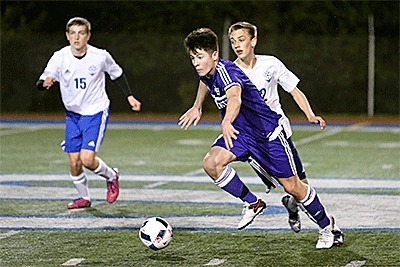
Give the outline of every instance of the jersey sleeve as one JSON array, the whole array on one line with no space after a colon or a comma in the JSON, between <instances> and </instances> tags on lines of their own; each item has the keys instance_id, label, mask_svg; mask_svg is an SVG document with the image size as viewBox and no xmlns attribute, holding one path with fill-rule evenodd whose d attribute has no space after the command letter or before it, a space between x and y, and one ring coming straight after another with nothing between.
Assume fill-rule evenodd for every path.
<instances>
[{"instance_id":1,"label":"jersey sleeve","mask_svg":"<svg viewBox=\"0 0 400 267\"><path fill-rule=\"evenodd\" d=\"M286 92L290 93L296 87L299 82L300 81L298 77L289 70L286 67L280 60L276 59L277 61L278 68L277 69L277 81L282 87Z\"/></svg>"},{"instance_id":2,"label":"jersey sleeve","mask_svg":"<svg viewBox=\"0 0 400 267\"><path fill-rule=\"evenodd\" d=\"M60 57L59 52L55 52L50 59L47 64L42 74L40 75L39 80L44 80L48 77L52 77L55 78L56 81L59 81L60 66L59 65L61 61L60 62Z\"/></svg>"},{"instance_id":3,"label":"jersey sleeve","mask_svg":"<svg viewBox=\"0 0 400 267\"><path fill-rule=\"evenodd\" d=\"M242 79L240 79L240 73L241 75L239 68L222 65L221 65L219 66L218 66L217 70L219 74L221 85L222 88L226 91L233 87L234 86L238 86L242 88L243 88L242 83Z\"/></svg>"},{"instance_id":4,"label":"jersey sleeve","mask_svg":"<svg viewBox=\"0 0 400 267\"><path fill-rule=\"evenodd\" d=\"M111 54L106 51L105 70L110 76L111 80L114 80L118 78L123 74L123 70L122 69L115 61L111 55Z\"/></svg>"}]
</instances>

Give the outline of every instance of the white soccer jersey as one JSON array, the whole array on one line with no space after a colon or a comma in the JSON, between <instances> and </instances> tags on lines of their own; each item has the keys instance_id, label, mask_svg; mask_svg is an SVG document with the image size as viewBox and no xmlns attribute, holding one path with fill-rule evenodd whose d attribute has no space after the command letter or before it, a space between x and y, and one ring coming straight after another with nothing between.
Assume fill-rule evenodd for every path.
<instances>
[{"instance_id":1,"label":"white soccer jersey","mask_svg":"<svg viewBox=\"0 0 400 267\"><path fill-rule=\"evenodd\" d=\"M263 55L255 55L257 60L255 66L251 69L244 68L237 64L238 58L235 62L259 90L267 105L274 111L282 115L280 122L284 129L287 137L291 137L292 133L289 120L282 109L278 92L278 83L286 92L290 93L297 85L299 81L298 77L288 70L284 64L280 60L273 56Z\"/></svg>"},{"instance_id":2,"label":"white soccer jersey","mask_svg":"<svg viewBox=\"0 0 400 267\"><path fill-rule=\"evenodd\" d=\"M122 75L123 71L121 67L117 64L110 54L105 50L88 45L86 54L83 58L79 59L74 56L71 51L71 47L67 46L55 52L49 61L44 71L41 75L39 79L44 80L48 77L54 77L60 84L62 100L66 109L73 112L83 115L92 115L104 110L109 107L110 101L107 95L105 86L106 84L105 73L109 74L111 79L114 80Z\"/></svg>"}]
</instances>

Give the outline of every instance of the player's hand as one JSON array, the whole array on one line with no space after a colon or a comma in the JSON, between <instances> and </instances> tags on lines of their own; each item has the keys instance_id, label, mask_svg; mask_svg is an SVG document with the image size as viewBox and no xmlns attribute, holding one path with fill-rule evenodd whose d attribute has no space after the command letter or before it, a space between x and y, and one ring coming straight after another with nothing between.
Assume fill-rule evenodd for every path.
<instances>
[{"instance_id":1,"label":"player's hand","mask_svg":"<svg viewBox=\"0 0 400 267\"><path fill-rule=\"evenodd\" d=\"M135 111L140 111L141 109L141 102L137 100L137 99L132 96L128 96L128 98L127 99L130 105L132 110Z\"/></svg>"},{"instance_id":2,"label":"player's hand","mask_svg":"<svg viewBox=\"0 0 400 267\"><path fill-rule=\"evenodd\" d=\"M191 125L197 126L197 125L201 118L202 114L202 110L198 108L192 107L187 112L182 115L179 119L178 125L181 126L181 129L188 130Z\"/></svg>"},{"instance_id":3,"label":"player's hand","mask_svg":"<svg viewBox=\"0 0 400 267\"><path fill-rule=\"evenodd\" d=\"M318 116L314 116L310 118L309 117L309 122L310 122L314 124L319 124L322 131L323 130L324 130L326 126L326 122L325 121L322 117Z\"/></svg>"},{"instance_id":4,"label":"player's hand","mask_svg":"<svg viewBox=\"0 0 400 267\"><path fill-rule=\"evenodd\" d=\"M48 77L44 80L43 85L43 87L46 87L44 88L49 89L56 81L54 77Z\"/></svg>"},{"instance_id":5,"label":"player's hand","mask_svg":"<svg viewBox=\"0 0 400 267\"><path fill-rule=\"evenodd\" d=\"M222 130L222 134L225 142L226 147L229 151L232 147L233 149L233 143L232 139L237 139L237 134L239 134L239 131L235 129L231 123L230 122L222 121L221 126Z\"/></svg>"}]
</instances>

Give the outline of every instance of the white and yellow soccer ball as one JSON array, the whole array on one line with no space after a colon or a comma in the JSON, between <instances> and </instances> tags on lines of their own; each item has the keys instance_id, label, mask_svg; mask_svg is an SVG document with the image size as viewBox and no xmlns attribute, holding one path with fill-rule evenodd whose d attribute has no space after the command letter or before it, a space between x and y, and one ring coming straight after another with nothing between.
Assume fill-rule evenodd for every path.
<instances>
[{"instance_id":1,"label":"white and yellow soccer ball","mask_svg":"<svg viewBox=\"0 0 400 267\"><path fill-rule=\"evenodd\" d=\"M168 246L172 239L173 235L173 231L171 225L164 219L160 217L152 217L145 220L139 230L139 235L140 239L143 243L145 245L151 249L155 250L159 250L164 248Z\"/></svg>"}]
</instances>

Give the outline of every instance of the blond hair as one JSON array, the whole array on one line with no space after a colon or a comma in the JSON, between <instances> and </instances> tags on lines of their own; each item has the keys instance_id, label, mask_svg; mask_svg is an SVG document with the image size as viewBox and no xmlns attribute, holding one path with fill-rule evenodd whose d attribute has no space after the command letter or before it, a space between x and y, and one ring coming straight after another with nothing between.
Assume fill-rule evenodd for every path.
<instances>
[{"instance_id":1,"label":"blond hair","mask_svg":"<svg viewBox=\"0 0 400 267\"><path fill-rule=\"evenodd\" d=\"M254 25L248 22L236 22L229 27L228 32L228 37L234 31L241 29L243 29L247 30L251 37L252 40L255 37L257 37L257 27Z\"/></svg>"},{"instance_id":2,"label":"blond hair","mask_svg":"<svg viewBox=\"0 0 400 267\"><path fill-rule=\"evenodd\" d=\"M81 17L74 17L69 20L66 25L66 32L68 32L70 27L74 25L81 25L86 26L86 30L88 34L91 30L91 26L90 22L86 19Z\"/></svg>"}]
</instances>

